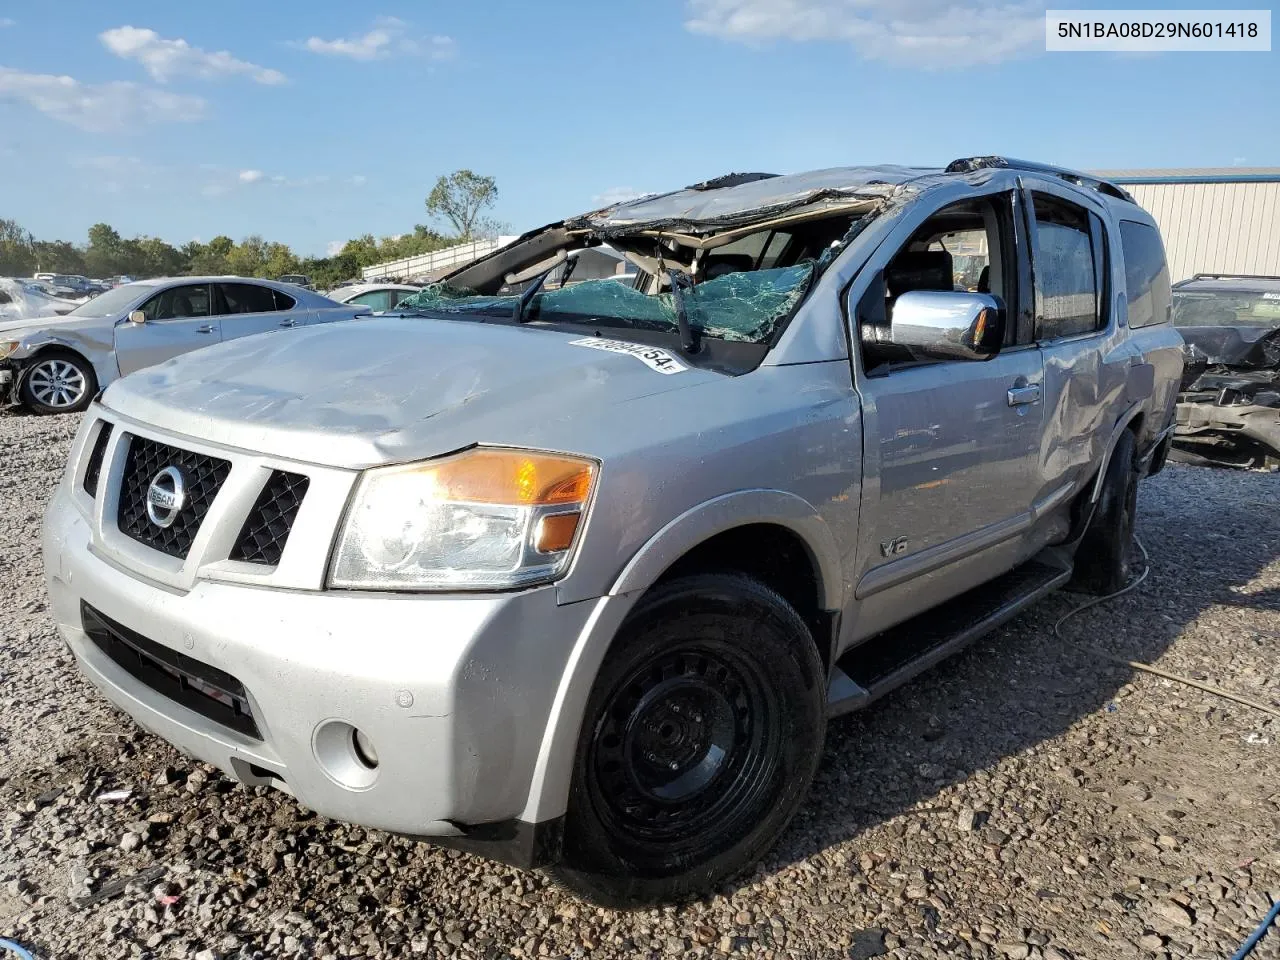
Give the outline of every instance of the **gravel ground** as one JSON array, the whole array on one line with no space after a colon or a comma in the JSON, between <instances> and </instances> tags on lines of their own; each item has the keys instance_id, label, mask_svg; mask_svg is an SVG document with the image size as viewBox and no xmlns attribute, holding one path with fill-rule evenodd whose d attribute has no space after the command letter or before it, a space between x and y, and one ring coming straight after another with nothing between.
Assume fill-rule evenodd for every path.
<instances>
[{"instance_id":1,"label":"gravel ground","mask_svg":"<svg viewBox=\"0 0 1280 960\"><path fill-rule=\"evenodd\" d=\"M1100 958L1123 957L1228 957L1280 895L1280 719L1090 656L1053 639L1052 623L1082 598L1062 593L862 714L835 722L813 795L768 861L705 903L629 913L591 908L535 875L318 818L282 794L239 786L134 727L80 679L46 612L36 533L46 496L62 467L76 420L0 415L0 929L46 958L198 957L652 957L663 956ZM1139 590L1072 620L1065 629L1079 641L1280 706L1280 476L1172 467L1142 488L1140 532L1152 556L1152 574ZM1280 959L1280 931L1271 932L1254 956Z\"/></svg>"}]
</instances>

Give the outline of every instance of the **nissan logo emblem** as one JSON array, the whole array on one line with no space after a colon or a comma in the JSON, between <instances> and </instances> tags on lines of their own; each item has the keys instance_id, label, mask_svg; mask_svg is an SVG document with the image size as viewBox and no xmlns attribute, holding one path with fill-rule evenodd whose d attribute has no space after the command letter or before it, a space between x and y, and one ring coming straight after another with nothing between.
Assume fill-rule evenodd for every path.
<instances>
[{"instance_id":1,"label":"nissan logo emblem","mask_svg":"<svg viewBox=\"0 0 1280 960\"><path fill-rule=\"evenodd\" d=\"M170 527L175 521L186 503L186 495L185 482L182 474L177 467L171 465L160 470L151 481L146 496L146 508L147 516L153 524L162 529Z\"/></svg>"}]
</instances>

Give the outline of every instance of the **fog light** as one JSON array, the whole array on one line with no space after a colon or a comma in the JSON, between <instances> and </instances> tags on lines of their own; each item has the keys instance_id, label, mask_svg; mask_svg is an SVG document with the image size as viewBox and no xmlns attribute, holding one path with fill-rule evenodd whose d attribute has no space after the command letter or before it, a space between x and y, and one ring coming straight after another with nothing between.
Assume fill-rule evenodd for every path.
<instances>
[{"instance_id":1,"label":"fog light","mask_svg":"<svg viewBox=\"0 0 1280 960\"><path fill-rule=\"evenodd\" d=\"M330 779L346 789L358 791L366 790L373 786L377 778L378 757L370 739L358 730L354 725L342 720L333 719L322 722L313 733L313 751L320 768Z\"/></svg>"},{"instance_id":2,"label":"fog light","mask_svg":"<svg viewBox=\"0 0 1280 960\"><path fill-rule=\"evenodd\" d=\"M359 761L372 770L378 767L378 755L371 741L364 732L358 729L353 729L353 748Z\"/></svg>"}]
</instances>

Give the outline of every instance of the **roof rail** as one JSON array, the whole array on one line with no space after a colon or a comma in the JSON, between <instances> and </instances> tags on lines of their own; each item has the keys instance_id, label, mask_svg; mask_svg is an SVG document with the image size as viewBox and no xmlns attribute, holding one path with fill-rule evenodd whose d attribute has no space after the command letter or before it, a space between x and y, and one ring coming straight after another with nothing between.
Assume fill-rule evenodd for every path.
<instances>
[{"instance_id":1,"label":"roof rail","mask_svg":"<svg viewBox=\"0 0 1280 960\"><path fill-rule=\"evenodd\" d=\"M1280 280L1280 276L1274 275L1258 275L1212 272L1210 273L1196 273L1192 279L1243 279L1266 280Z\"/></svg>"},{"instance_id":2,"label":"roof rail","mask_svg":"<svg viewBox=\"0 0 1280 960\"><path fill-rule=\"evenodd\" d=\"M962 158L951 162L944 170L948 173L967 173L982 169L1003 168L1051 175L1076 185L1089 188L1110 196L1132 203L1136 203L1132 195L1113 182L1077 171L1040 163L998 156L985 156L983 157Z\"/></svg>"},{"instance_id":3,"label":"roof rail","mask_svg":"<svg viewBox=\"0 0 1280 960\"><path fill-rule=\"evenodd\" d=\"M1201 280L1241 280L1280 281L1280 276L1272 275L1258 275L1212 272L1196 273L1192 277L1179 281L1173 285L1175 287Z\"/></svg>"}]
</instances>

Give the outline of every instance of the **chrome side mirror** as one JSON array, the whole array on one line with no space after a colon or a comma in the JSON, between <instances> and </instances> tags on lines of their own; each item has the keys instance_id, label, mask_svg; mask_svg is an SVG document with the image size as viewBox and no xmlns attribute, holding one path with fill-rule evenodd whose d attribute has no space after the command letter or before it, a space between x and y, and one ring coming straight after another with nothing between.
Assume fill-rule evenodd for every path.
<instances>
[{"instance_id":1,"label":"chrome side mirror","mask_svg":"<svg viewBox=\"0 0 1280 960\"><path fill-rule=\"evenodd\" d=\"M910 291L900 295L893 304L888 326L875 331L876 342L897 347L916 360L986 360L995 357L1003 343L1006 318L1004 308L996 298L987 294L943 291Z\"/></svg>"},{"instance_id":2,"label":"chrome side mirror","mask_svg":"<svg viewBox=\"0 0 1280 960\"><path fill-rule=\"evenodd\" d=\"M147 319L145 313L140 310L133 310L128 316L128 321L136 325L142 325L146 323Z\"/></svg>"}]
</instances>

